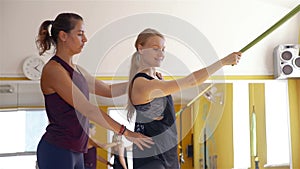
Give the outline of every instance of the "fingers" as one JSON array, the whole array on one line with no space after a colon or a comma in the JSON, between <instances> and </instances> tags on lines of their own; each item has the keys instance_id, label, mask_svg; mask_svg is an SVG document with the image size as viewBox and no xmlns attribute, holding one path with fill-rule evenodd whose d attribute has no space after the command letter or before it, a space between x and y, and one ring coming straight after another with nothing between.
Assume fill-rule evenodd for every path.
<instances>
[{"instance_id":1,"label":"fingers","mask_svg":"<svg viewBox=\"0 0 300 169\"><path fill-rule=\"evenodd\" d=\"M238 64L240 59L240 56L236 54L235 57L235 64Z\"/></svg>"},{"instance_id":2,"label":"fingers","mask_svg":"<svg viewBox=\"0 0 300 169\"><path fill-rule=\"evenodd\" d=\"M139 149L144 150L142 146L138 143L134 143L138 146Z\"/></svg>"},{"instance_id":3,"label":"fingers","mask_svg":"<svg viewBox=\"0 0 300 169\"><path fill-rule=\"evenodd\" d=\"M152 146L150 146L141 140L137 138L134 138L133 143L137 145L139 149L144 150L143 146L144 147L150 148Z\"/></svg>"},{"instance_id":4,"label":"fingers","mask_svg":"<svg viewBox=\"0 0 300 169\"><path fill-rule=\"evenodd\" d=\"M143 150L143 147L150 148L154 143L151 138L147 137L141 135L141 137L144 137L142 138L136 138L136 140L135 144L138 145L139 148Z\"/></svg>"},{"instance_id":5,"label":"fingers","mask_svg":"<svg viewBox=\"0 0 300 169\"><path fill-rule=\"evenodd\" d=\"M243 55L242 54L242 52L233 52L233 54L235 54L239 56Z\"/></svg>"},{"instance_id":6,"label":"fingers","mask_svg":"<svg viewBox=\"0 0 300 169\"><path fill-rule=\"evenodd\" d=\"M140 140L140 144L144 147L150 148L152 144L153 146L154 143L151 138L147 137L145 138L141 138L137 140Z\"/></svg>"},{"instance_id":7,"label":"fingers","mask_svg":"<svg viewBox=\"0 0 300 169\"><path fill-rule=\"evenodd\" d=\"M147 137L139 133L134 133L134 135L130 137L130 136L126 138L135 144L140 148L138 149L144 150L143 147L150 148L152 144L153 145L154 144L153 140L149 137Z\"/></svg>"},{"instance_id":8,"label":"fingers","mask_svg":"<svg viewBox=\"0 0 300 169\"><path fill-rule=\"evenodd\" d=\"M233 52L231 56L232 56L232 62L234 63L231 63L232 66L237 65L239 62L241 58L242 54L242 52Z\"/></svg>"}]
</instances>

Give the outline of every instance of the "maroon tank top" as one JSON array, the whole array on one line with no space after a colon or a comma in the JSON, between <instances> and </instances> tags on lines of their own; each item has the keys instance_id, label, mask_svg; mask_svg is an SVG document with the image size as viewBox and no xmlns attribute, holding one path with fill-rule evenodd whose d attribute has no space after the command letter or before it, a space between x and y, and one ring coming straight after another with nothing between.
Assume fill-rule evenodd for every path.
<instances>
[{"instance_id":1,"label":"maroon tank top","mask_svg":"<svg viewBox=\"0 0 300 169\"><path fill-rule=\"evenodd\" d=\"M63 100L56 92L52 94L44 95L45 102L45 106L49 122L49 124L46 129L46 132L43 137L47 141L62 148L68 149L75 152L87 152L88 132L89 127L89 123L88 119L79 112L72 106ZM89 93L87 81L81 73L76 71L70 66L65 62L57 56L53 56L51 59L61 64L68 72L73 82L81 91L85 95L88 100L89 98Z\"/></svg>"},{"instance_id":2,"label":"maroon tank top","mask_svg":"<svg viewBox=\"0 0 300 169\"><path fill-rule=\"evenodd\" d=\"M84 163L86 168L95 169L96 169L97 159L97 151L96 147L91 147L93 148L89 148L87 153L84 154Z\"/></svg>"}]
</instances>

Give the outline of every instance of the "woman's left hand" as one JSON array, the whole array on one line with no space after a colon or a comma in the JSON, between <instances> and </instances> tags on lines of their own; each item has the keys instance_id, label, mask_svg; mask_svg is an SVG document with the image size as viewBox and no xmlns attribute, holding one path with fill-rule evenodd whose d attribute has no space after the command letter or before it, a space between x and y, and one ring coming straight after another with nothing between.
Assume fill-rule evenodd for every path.
<instances>
[{"instance_id":1,"label":"woman's left hand","mask_svg":"<svg viewBox=\"0 0 300 169\"><path fill-rule=\"evenodd\" d=\"M146 136L140 133L129 131L131 130L126 130L124 134L124 135L126 138L127 139L135 144L142 150L143 150L143 147L150 148L154 143L152 139L152 138Z\"/></svg>"}]
</instances>

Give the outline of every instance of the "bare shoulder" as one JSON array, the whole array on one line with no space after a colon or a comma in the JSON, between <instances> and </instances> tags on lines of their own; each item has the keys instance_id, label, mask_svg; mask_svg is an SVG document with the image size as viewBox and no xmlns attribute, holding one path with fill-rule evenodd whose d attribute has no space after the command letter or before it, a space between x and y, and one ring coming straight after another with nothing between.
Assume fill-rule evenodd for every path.
<instances>
[{"instance_id":1,"label":"bare shoulder","mask_svg":"<svg viewBox=\"0 0 300 169\"><path fill-rule=\"evenodd\" d=\"M168 81L156 79L149 80L145 78L137 78L133 85L133 94L132 99L133 103L135 101L139 103L142 103L150 101L154 99L155 98L157 98L169 95L180 90L179 83L177 80L166 80ZM138 92L138 95L134 95L134 93L137 94ZM139 101L139 100L143 100L144 101Z\"/></svg>"},{"instance_id":2,"label":"bare shoulder","mask_svg":"<svg viewBox=\"0 0 300 169\"><path fill-rule=\"evenodd\" d=\"M58 77L63 74L66 74L67 72L60 64L54 61L49 61L44 67L42 72L42 76L47 76L45 77L50 78L54 77L52 78Z\"/></svg>"},{"instance_id":3,"label":"bare shoulder","mask_svg":"<svg viewBox=\"0 0 300 169\"><path fill-rule=\"evenodd\" d=\"M158 84L156 83L160 83L163 81L156 79L150 79L152 80L142 77L137 77L134 81L134 87L140 87L144 88L144 89L149 87L150 88L155 87L152 85Z\"/></svg>"},{"instance_id":4,"label":"bare shoulder","mask_svg":"<svg viewBox=\"0 0 300 169\"><path fill-rule=\"evenodd\" d=\"M55 86L61 84L56 82L65 82L69 77L67 71L58 63L54 61L49 61L44 67L42 73L41 82L41 86L43 93L47 94L56 92L54 91Z\"/></svg>"}]
</instances>

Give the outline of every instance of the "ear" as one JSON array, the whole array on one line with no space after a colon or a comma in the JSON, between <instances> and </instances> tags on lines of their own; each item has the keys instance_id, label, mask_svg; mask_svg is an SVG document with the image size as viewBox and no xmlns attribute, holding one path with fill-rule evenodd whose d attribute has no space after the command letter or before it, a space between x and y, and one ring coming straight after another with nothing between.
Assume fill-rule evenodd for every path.
<instances>
[{"instance_id":1,"label":"ear","mask_svg":"<svg viewBox=\"0 0 300 169\"><path fill-rule=\"evenodd\" d=\"M138 51L141 55L143 53L142 49L142 45L138 44Z\"/></svg>"},{"instance_id":2,"label":"ear","mask_svg":"<svg viewBox=\"0 0 300 169\"><path fill-rule=\"evenodd\" d=\"M66 32L62 31L60 31L58 36L60 36L58 37L62 40L61 41L65 42L67 38L68 34Z\"/></svg>"}]
</instances>

